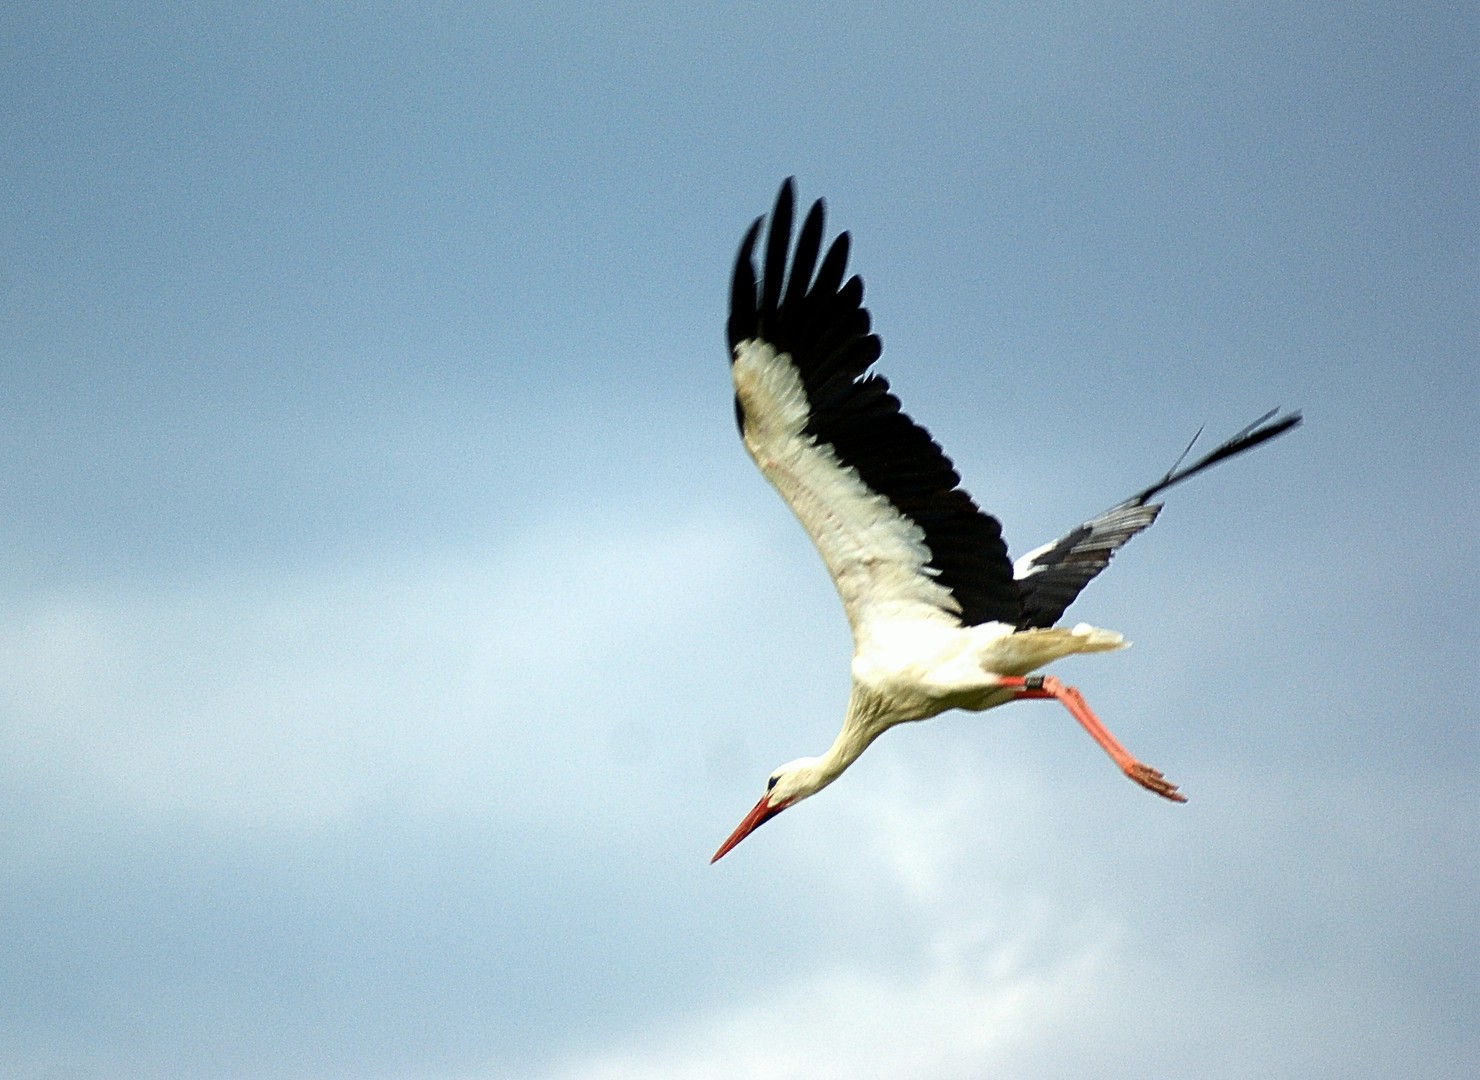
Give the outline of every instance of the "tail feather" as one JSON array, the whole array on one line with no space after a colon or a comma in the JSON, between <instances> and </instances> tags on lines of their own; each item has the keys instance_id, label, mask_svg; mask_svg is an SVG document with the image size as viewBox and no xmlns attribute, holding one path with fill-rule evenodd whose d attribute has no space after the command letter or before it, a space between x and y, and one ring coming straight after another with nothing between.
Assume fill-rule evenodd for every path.
<instances>
[{"instance_id":1,"label":"tail feather","mask_svg":"<svg viewBox=\"0 0 1480 1080\"><path fill-rule=\"evenodd\" d=\"M1060 627L1036 628L1012 633L994 641L981 659L983 667L998 675L1025 675L1054 661L1073 654L1115 651L1129 646L1120 633L1081 623L1072 629Z\"/></svg>"}]
</instances>

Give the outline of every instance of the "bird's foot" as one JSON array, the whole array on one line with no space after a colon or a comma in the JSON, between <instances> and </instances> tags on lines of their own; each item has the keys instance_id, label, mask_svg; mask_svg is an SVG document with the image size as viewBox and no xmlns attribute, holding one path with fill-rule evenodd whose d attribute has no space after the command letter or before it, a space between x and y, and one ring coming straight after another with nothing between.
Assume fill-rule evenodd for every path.
<instances>
[{"instance_id":1,"label":"bird's foot","mask_svg":"<svg viewBox=\"0 0 1480 1080\"><path fill-rule=\"evenodd\" d=\"M1178 786L1168 781L1161 772L1142 763L1134 761L1124 767L1124 772L1130 779L1150 791L1174 802L1185 803L1188 799L1178 791Z\"/></svg>"}]
</instances>

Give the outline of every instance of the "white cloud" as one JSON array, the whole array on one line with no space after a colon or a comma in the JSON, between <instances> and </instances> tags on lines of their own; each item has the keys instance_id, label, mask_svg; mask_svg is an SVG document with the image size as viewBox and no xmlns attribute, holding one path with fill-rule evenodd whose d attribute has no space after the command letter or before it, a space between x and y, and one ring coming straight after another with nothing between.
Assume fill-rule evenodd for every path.
<instances>
[{"instance_id":1,"label":"white cloud","mask_svg":"<svg viewBox=\"0 0 1480 1080\"><path fill-rule=\"evenodd\" d=\"M441 813L534 819L520 852L550 852L528 893L490 890L489 923L528 929L548 917L550 881L569 885L564 916L604 945L578 960L517 972L493 949L475 957L470 1009L496 1031L510 1031L507 979L530 980L528 1002L572 996L605 1015L588 1030L570 1030L571 1013L529 1018L528 1046L495 1048L496 1034L462 1044L465 1061L517 1055L518 1073L562 1080L638 1077L1112 1077L1149 1064L1182 1075L1443 1075L1441 1050L1410 1060L1411 1033L1442 1047L1442 1000L1428 980L1459 986L1465 953L1437 953L1472 889L1454 875L1475 843L1420 791L1373 800L1337 762L1289 760L1243 775L1226 758L1200 757L1193 805L1171 809L1128 786L1058 709L1025 705L979 717L957 714L888 735L825 795L787 814L712 871L702 860L745 807L700 767L710 729L674 715L708 709L764 760L733 782L747 798L775 759L831 737L825 714L793 736L764 726L840 701L837 670L820 666L815 615L842 621L825 592L800 601L819 610L799 618L790 575L817 573L805 548L783 567L770 563L772 534L751 535L727 519L699 516L655 530L608 522L547 522L498 554L341 568L322 577L64 593L9 608L0 623L0 721L8 747L4 784L103 820L116 813L170 816L228 828L316 829L391 803L414 835ZM569 879L560 867L591 852L592 837L637 840L639 830L660 829L608 864L612 877ZM479 841L455 846L454 861L496 863L499 844L478 828ZM632 963L675 968L675 991L619 967L603 948ZM455 890L458 925L437 926L433 943L465 942L467 899ZM761 628L713 618L719 608L745 624L784 601L786 623ZM325 903L358 918L352 877ZM416 998L432 975L388 988L386 1001ZM721 817L713 831L694 815L651 813L662 802ZM759 577L782 584L759 601L745 593ZM757 897L794 898L784 911L758 911ZM570 987L571 970L596 962L588 985ZM724 934L719 962L696 957ZM349 935L384 936L374 919ZM511 1075L509 1057L481 1075ZM291 858L262 871L300 872ZM1406 936L1373 939L1372 924ZM772 682L754 679L780 656ZM792 524L775 522L792 552Z\"/></svg>"},{"instance_id":2,"label":"white cloud","mask_svg":"<svg viewBox=\"0 0 1480 1080\"><path fill-rule=\"evenodd\" d=\"M1093 993L1108 950L1102 944L1087 941L1048 966L1030 967L1024 961L1037 951L1022 939L992 945L984 928L974 932L940 935L920 969L897 975L852 968L759 979L745 1004L716 1011L618 1050L565 1064L550 1074L552 1080L699 1080L819 1078L936 1078L993 1075L1042 1038Z\"/></svg>"},{"instance_id":3,"label":"white cloud","mask_svg":"<svg viewBox=\"0 0 1480 1080\"><path fill-rule=\"evenodd\" d=\"M302 827L339 819L388 794L423 809L504 809L499 785L517 782L522 812L553 812L577 787L589 798L606 768L605 755L653 666L698 647L699 614L722 599L743 559L731 521L699 518L642 529L622 521L556 520L526 530L514 545L484 554L448 554L424 561L336 567L314 577L77 587L11 604L0 618L0 711L11 788L63 794L132 812L198 815L228 821Z\"/></svg>"}]
</instances>

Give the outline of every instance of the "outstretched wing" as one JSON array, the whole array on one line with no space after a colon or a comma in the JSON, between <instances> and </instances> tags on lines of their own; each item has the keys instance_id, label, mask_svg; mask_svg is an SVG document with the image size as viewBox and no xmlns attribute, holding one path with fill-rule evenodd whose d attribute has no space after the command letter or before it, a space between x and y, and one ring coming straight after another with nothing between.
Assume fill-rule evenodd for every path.
<instances>
[{"instance_id":1,"label":"outstretched wing","mask_svg":"<svg viewBox=\"0 0 1480 1080\"><path fill-rule=\"evenodd\" d=\"M1022 611L1018 628L1051 627L1083 589L1107 565L1114 554L1134 536L1151 525L1163 506L1149 501L1164 490L1224 460L1241 453L1286 432L1302 421L1298 411L1273 420L1277 410L1269 412L1190 466L1178 470L1181 458L1163 478L1130 498L1085 523L1058 540L1025 554L1013 566L1022 596Z\"/></svg>"},{"instance_id":2,"label":"outstretched wing","mask_svg":"<svg viewBox=\"0 0 1480 1080\"><path fill-rule=\"evenodd\" d=\"M791 253L794 187L790 178L782 186L772 215L759 284L751 257L763 222L759 218L744 237L735 265L728 327L737 420L745 447L808 531L837 587L853 630L871 618L909 617L953 620L965 625L1019 622L1020 600L998 521L980 510L962 488L954 467L926 430L905 415L884 378L868 370L881 354L880 340L872 334L859 277L844 278L849 247L848 233L839 235L820 262L824 212L821 199L812 205Z\"/></svg>"}]
</instances>

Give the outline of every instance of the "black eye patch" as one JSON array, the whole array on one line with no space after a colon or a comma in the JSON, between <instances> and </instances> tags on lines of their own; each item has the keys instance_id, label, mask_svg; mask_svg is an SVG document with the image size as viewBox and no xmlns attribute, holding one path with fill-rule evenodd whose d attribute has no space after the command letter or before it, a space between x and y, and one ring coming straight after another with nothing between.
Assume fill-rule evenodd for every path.
<instances>
[{"instance_id":1,"label":"black eye patch","mask_svg":"<svg viewBox=\"0 0 1480 1080\"><path fill-rule=\"evenodd\" d=\"M773 790L779 778L777 776L773 776L768 779L767 786L767 792Z\"/></svg>"}]
</instances>

